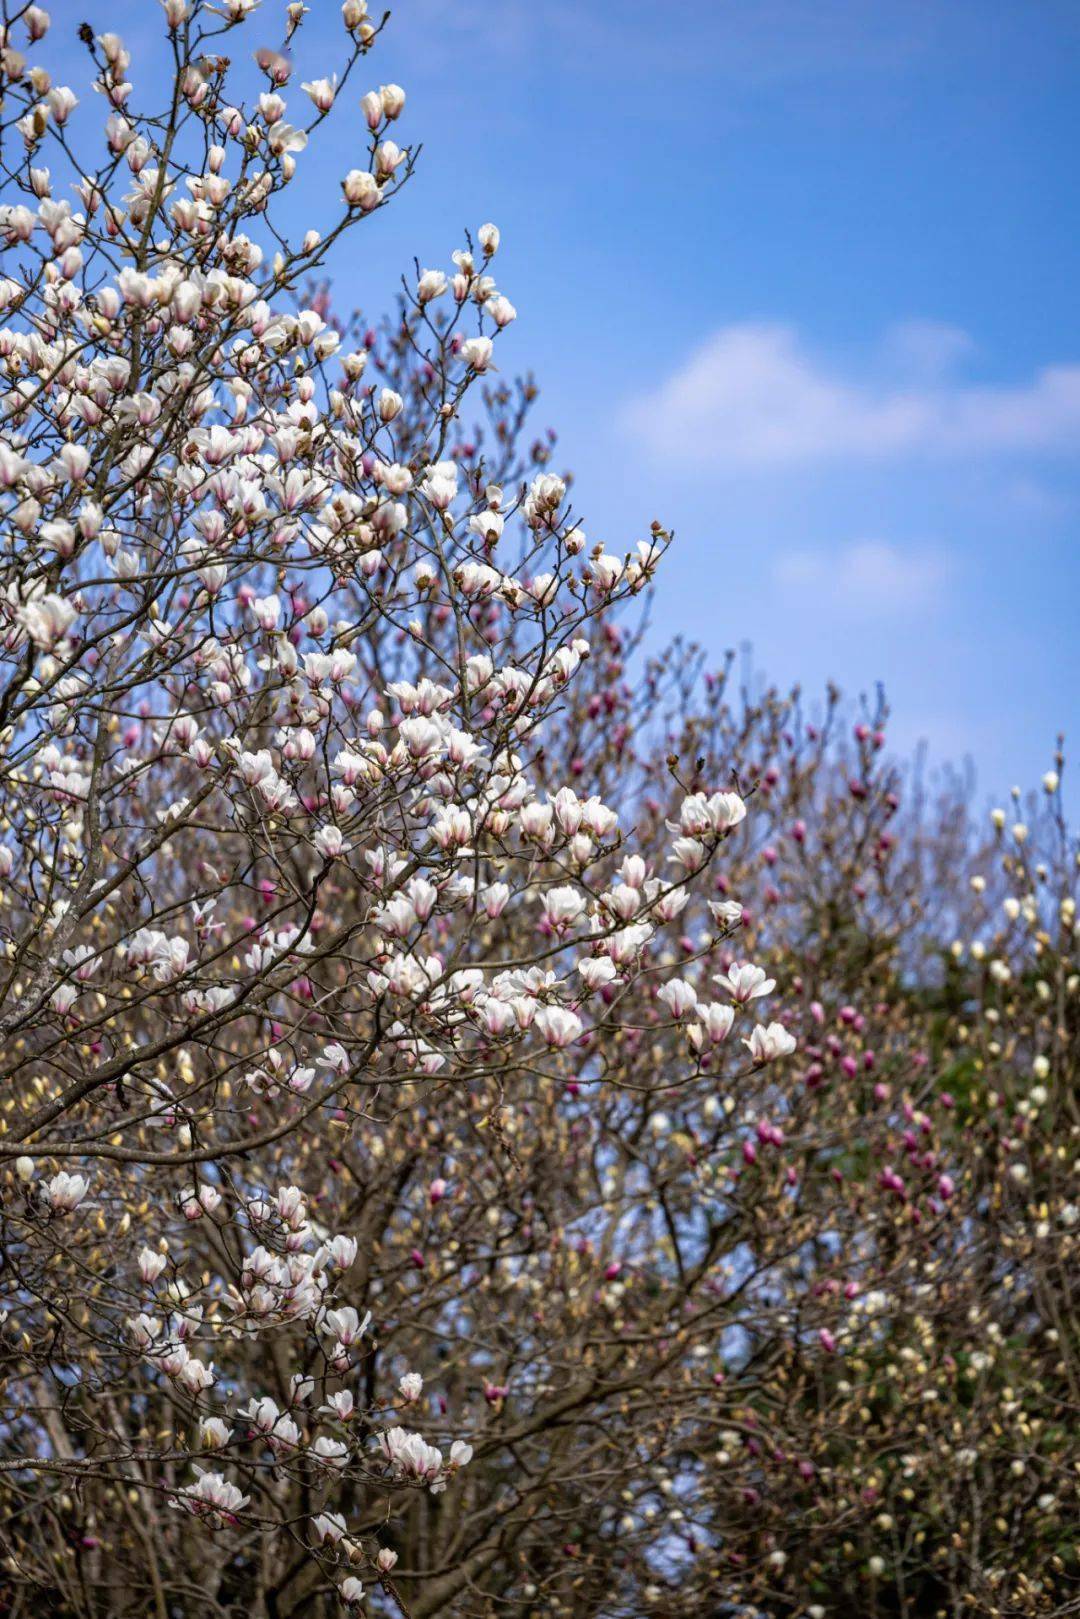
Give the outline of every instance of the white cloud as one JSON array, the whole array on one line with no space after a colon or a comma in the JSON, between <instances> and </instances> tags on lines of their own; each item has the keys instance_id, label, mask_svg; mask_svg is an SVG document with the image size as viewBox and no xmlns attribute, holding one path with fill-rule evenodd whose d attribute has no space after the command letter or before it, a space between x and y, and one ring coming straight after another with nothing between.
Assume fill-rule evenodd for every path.
<instances>
[{"instance_id":1,"label":"white cloud","mask_svg":"<svg viewBox=\"0 0 1080 1619\"><path fill-rule=\"evenodd\" d=\"M1029 382L1014 386L981 386L949 375L951 363L970 346L964 332L920 321L893 330L865 374L852 374L814 359L790 325L743 323L720 328L652 394L632 402L623 414L626 427L647 452L669 460L677 471L695 467L741 470L837 460L872 461L917 457L949 458L1019 452L1076 452L1080 431L1080 365L1062 364L1042 368ZM906 376L896 377L897 355L904 355Z\"/></svg>"},{"instance_id":2,"label":"white cloud","mask_svg":"<svg viewBox=\"0 0 1080 1619\"><path fill-rule=\"evenodd\" d=\"M817 550L792 550L782 553L772 566L775 583L803 604L825 614L838 612L877 616L934 607L951 572L951 559L939 550L902 548L880 540L862 540L825 552Z\"/></svg>"}]
</instances>

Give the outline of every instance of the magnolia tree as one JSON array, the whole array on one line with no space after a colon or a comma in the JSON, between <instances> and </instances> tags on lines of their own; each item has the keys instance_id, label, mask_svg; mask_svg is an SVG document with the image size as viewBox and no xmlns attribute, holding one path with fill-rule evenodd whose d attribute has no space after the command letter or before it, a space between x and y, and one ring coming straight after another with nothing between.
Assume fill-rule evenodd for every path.
<instances>
[{"instance_id":1,"label":"magnolia tree","mask_svg":"<svg viewBox=\"0 0 1080 1619\"><path fill-rule=\"evenodd\" d=\"M496 1616L1063 1614L1075 1608L1078 1366L1075 1285L1075 852L1062 825L981 850L959 801L920 811L887 761L880 712L843 738L835 702L815 728L792 699L738 702L684 650L649 665L619 609L648 586L670 540L659 524L633 546L587 540L547 436L531 437L532 388L497 373L498 335L516 313L493 279L499 231L486 224L439 269L420 269L382 328L335 319L322 278L330 247L393 199L414 159L395 139L405 92L354 82L382 27L346 0L339 58L298 84L305 10L287 5L280 52L246 39L253 0L165 0L171 70L162 106L149 114L121 39L82 29L86 85L54 84L40 6L3 11L2 520L0 1158L0 1612L92 1616L372 1614ZM359 131L336 217L292 227L321 124L340 109Z\"/></svg>"},{"instance_id":2,"label":"magnolia tree","mask_svg":"<svg viewBox=\"0 0 1080 1619\"><path fill-rule=\"evenodd\" d=\"M658 527L627 556L589 545L554 474L519 482L513 414L493 395L493 449L464 440L462 418L515 311L490 274L500 235L492 225L411 287L387 350L402 387L372 385L376 337L350 345L303 293L333 243L393 200L412 159L389 135L406 102L395 84L358 96L352 74L378 38L361 0L344 4L341 61L294 87L287 50L255 53L262 84L242 100L229 67L253 0L165 0L173 69L163 110L144 113L122 39L81 29L105 131L73 116L80 97L47 70L48 14L38 5L5 9L2 480L3 1009L4 1582L16 1609L43 1593L57 1612L305 1611L368 1602L416 1615L457 1609L485 1569L509 1566L516 1543L552 1554L561 1480L602 1492L613 1423L647 1455L677 1441L678 1404L636 1438L632 1409L652 1368L685 1358L716 1322L715 1230L676 1235L691 1211L685 1186L656 1202L636 1144L651 1110L620 1058L640 1047L643 994L675 1022L700 1001L691 1068L757 1072L795 1046L783 1023L753 1017L773 982L749 963L711 974L709 953L739 922L739 906L691 900L746 805L736 791L682 792L662 850L646 861L583 767L554 782L543 767L545 740L573 708L591 621L648 583L668 541ZM282 208L334 106L359 100L365 127L334 218L291 232ZM629 1311L616 1302L622 1264L642 1263L665 1225L680 1259ZM666 929L695 902L706 954L660 948ZM605 1096L590 1123L552 1113L570 1082ZM599 1336L580 1308L597 1285L616 1289ZM507 1289L532 1301L523 1318L502 1318ZM497 1458L474 1488L465 1470L489 1450ZM305 7L287 6L286 38L300 30ZM602 1407L577 1437L575 1411Z\"/></svg>"}]
</instances>

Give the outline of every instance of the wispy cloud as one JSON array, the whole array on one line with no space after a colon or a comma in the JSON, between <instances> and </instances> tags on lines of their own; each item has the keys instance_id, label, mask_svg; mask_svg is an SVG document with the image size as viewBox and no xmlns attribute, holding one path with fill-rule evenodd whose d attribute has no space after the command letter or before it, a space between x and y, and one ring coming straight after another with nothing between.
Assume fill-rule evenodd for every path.
<instances>
[{"instance_id":1,"label":"wispy cloud","mask_svg":"<svg viewBox=\"0 0 1080 1619\"><path fill-rule=\"evenodd\" d=\"M783 592L798 596L803 606L826 616L853 613L878 617L916 610L925 611L941 600L941 591L952 570L952 558L939 549L900 547L881 540L865 539L827 551L808 549L790 550L779 554L773 566L774 581Z\"/></svg>"},{"instance_id":2,"label":"wispy cloud","mask_svg":"<svg viewBox=\"0 0 1080 1619\"><path fill-rule=\"evenodd\" d=\"M1013 386L982 386L953 375L951 366L971 345L966 333L921 321L894 329L860 372L813 357L794 328L781 324L732 324L717 331L655 391L631 402L624 414L625 425L646 451L671 460L678 467L761 468L832 461L879 461L915 457L951 458L973 454L1040 452L1076 454L1080 425L1080 363L1043 367L1029 381Z\"/></svg>"}]
</instances>

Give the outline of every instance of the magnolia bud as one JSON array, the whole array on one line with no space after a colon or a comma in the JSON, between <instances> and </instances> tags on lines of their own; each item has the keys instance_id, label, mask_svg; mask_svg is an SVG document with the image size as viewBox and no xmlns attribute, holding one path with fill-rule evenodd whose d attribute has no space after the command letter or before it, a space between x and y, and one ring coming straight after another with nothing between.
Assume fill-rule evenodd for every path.
<instances>
[{"instance_id":1,"label":"magnolia bud","mask_svg":"<svg viewBox=\"0 0 1080 1619\"><path fill-rule=\"evenodd\" d=\"M382 177L389 178L404 160L404 154L394 141L384 141L376 149L375 156L377 173Z\"/></svg>"},{"instance_id":2,"label":"magnolia bud","mask_svg":"<svg viewBox=\"0 0 1080 1619\"><path fill-rule=\"evenodd\" d=\"M29 1184L35 1176L35 1162L30 1156L22 1155L16 1159L15 1167L18 1178L24 1184Z\"/></svg>"},{"instance_id":3,"label":"magnolia bud","mask_svg":"<svg viewBox=\"0 0 1080 1619\"><path fill-rule=\"evenodd\" d=\"M403 408L403 401L400 395L391 389L385 388L380 391L378 403L378 409L381 420L385 423L389 423L399 415Z\"/></svg>"}]
</instances>

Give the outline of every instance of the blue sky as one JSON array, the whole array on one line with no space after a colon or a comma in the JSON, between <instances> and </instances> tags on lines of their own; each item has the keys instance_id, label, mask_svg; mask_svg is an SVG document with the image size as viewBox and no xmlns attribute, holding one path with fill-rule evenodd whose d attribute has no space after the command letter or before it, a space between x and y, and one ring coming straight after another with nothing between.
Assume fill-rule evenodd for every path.
<instances>
[{"instance_id":1,"label":"blue sky","mask_svg":"<svg viewBox=\"0 0 1080 1619\"><path fill-rule=\"evenodd\" d=\"M830 676L854 695L882 679L894 706L893 743L906 750L925 738L936 760L973 758L983 797L1034 781L1048 765L1056 731L1080 720L1080 326L1076 154L1080 147L1080 9L1069 0L685 0L650 7L605 0L402 0L357 89L396 79L409 94L398 138L425 143L417 175L398 202L367 225L335 268L342 303L377 313L412 260L443 266L463 227L494 219L504 232L497 277L520 315L499 345L503 369L534 367L589 536L621 552L658 516L678 533L654 605L655 639L681 631L716 653L751 642L755 666L772 679L817 691ZM296 196L317 222L362 139L352 89ZM337 0L311 0L304 68L329 68L339 29ZM133 48L157 20L149 0L130 0L108 15ZM280 8L268 2L250 32L273 42Z\"/></svg>"},{"instance_id":2,"label":"blue sky","mask_svg":"<svg viewBox=\"0 0 1080 1619\"><path fill-rule=\"evenodd\" d=\"M484 6L417 0L397 8L378 64L410 90L405 130L426 140L420 173L372 255L432 260L459 223L494 218L504 231L498 277L521 311L503 362L536 365L549 418L559 428L588 530L618 551L658 515L678 530L655 607L656 636L681 629L718 653L748 640L764 673L816 689L830 676L854 692L883 679L895 707L894 741L906 748L925 736L935 757L973 756L987 794L1044 770L1056 730L1080 720L1080 506L1080 255L1074 163L1080 144L1080 11L1071 3L753 0L640 7L595 0L539 6L520 0Z\"/></svg>"}]
</instances>

